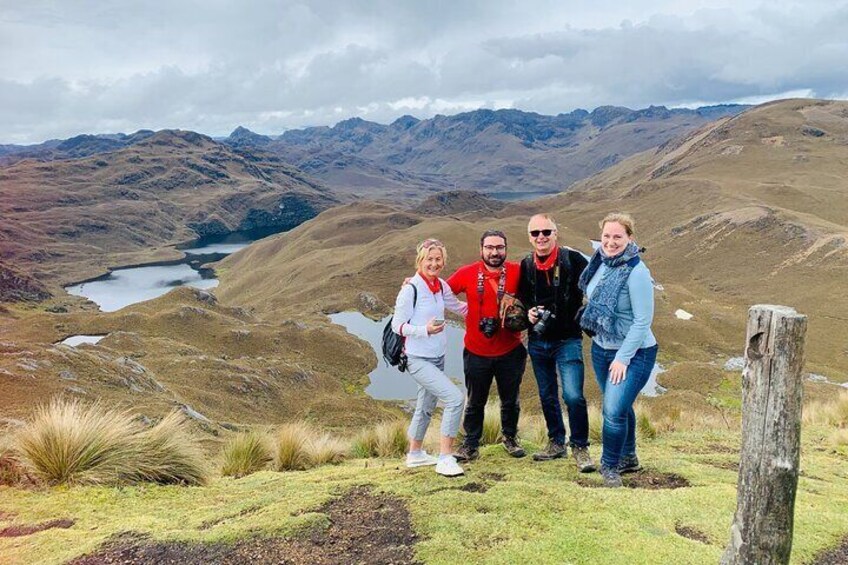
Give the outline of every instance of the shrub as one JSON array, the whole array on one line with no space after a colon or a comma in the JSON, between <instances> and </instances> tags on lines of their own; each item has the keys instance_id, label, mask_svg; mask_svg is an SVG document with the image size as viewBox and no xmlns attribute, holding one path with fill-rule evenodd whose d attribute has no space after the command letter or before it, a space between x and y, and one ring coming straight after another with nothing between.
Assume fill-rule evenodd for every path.
<instances>
[{"instance_id":1,"label":"shrub","mask_svg":"<svg viewBox=\"0 0 848 565\"><path fill-rule=\"evenodd\" d=\"M402 420L390 420L377 424L374 430L377 441L376 455L380 457L390 458L403 456L408 450L407 423Z\"/></svg>"},{"instance_id":2,"label":"shrub","mask_svg":"<svg viewBox=\"0 0 848 565\"><path fill-rule=\"evenodd\" d=\"M327 433L313 435L308 441L306 446L309 464L313 466L328 464L336 464L342 461L348 451L348 445L342 440Z\"/></svg>"},{"instance_id":3,"label":"shrub","mask_svg":"<svg viewBox=\"0 0 848 565\"><path fill-rule=\"evenodd\" d=\"M225 476L242 477L263 469L273 460L273 456L269 438L265 435L251 430L251 432L241 433L231 438L224 446L222 454L223 461L221 473Z\"/></svg>"},{"instance_id":4,"label":"shrub","mask_svg":"<svg viewBox=\"0 0 848 565\"><path fill-rule=\"evenodd\" d=\"M185 416L174 410L153 427L139 432L132 437L132 441L137 459L132 467L132 471L124 478L134 482L144 481L165 484L178 484L201 485L206 483L208 472L203 453L196 441L187 433Z\"/></svg>"},{"instance_id":5,"label":"shrub","mask_svg":"<svg viewBox=\"0 0 848 565\"><path fill-rule=\"evenodd\" d=\"M307 445L313 433L311 427L304 422L284 424L278 432L276 438L276 448L273 463L274 469L278 471L297 470L305 469L309 464Z\"/></svg>"},{"instance_id":6,"label":"shrub","mask_svg":"<svg viewBox=\"0 0 848 565\"><path fill-rule=\"evenodd\" d=\"M16 434L16 449L25 465L42 480L52 484L72 482L77 483L102 483L115 481L120 477L130 475L137 460L132 438L136 428L129 413L106 409L98 404L86 407L75 401L54 400L49 404L38 408L33 419Z\"/></svg>"}]
</instances>

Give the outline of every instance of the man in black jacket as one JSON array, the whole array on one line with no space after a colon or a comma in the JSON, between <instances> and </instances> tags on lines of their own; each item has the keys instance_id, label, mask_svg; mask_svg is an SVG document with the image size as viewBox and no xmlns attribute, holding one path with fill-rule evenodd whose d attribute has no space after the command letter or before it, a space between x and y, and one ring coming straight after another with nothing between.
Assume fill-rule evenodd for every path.
<instances>
[{"instance_id":1,"label":"man in black jacket","mask_svg":"<svg viewBox=\"0 0 848 565\"><path fill-rule=\"evenodd\" d=\"M543 451L534 454L533 458L538 461L552 460L566 456L564 421L559 401L557 370L562 388L562 397L567 407L572 454L581 473L596 470L589 453L587 404L583 393L584 369L582 350L582 331L574 317L582 304L583 296L577 285L579 277L588 262L581 253L557 245L557 229L554 219L545 213L532 216L528 225L528 235L534 251L521 262L519 297L529 308L528 313L531 328L528 332L528 349L539 391L541 404L548 431L549 443Z\"/></svg>"}]
</instances>

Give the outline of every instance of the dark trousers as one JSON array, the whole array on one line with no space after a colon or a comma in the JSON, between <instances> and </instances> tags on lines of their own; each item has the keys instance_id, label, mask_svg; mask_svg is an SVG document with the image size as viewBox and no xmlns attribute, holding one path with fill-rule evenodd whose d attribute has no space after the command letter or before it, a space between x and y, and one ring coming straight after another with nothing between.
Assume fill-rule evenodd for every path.
<instances>
[{"instance_id":1,"label":"dark trousers","mask_svg":"<svg viewBox=\"0 0 848 565\"><path fill-rule=\"evenodd\" d=\"M467 391L467 401L463 424L465 435L464 444L474 448L478 447L483 431L484 412L493 379L496 383L501 404L501 417L502 435L512 437L516 437L520 408L518 395L526 363L527 351L521 344L503 356L491 357L479 356L465 349L463 353L465 380Z\"/></svg>"}]
</instances>

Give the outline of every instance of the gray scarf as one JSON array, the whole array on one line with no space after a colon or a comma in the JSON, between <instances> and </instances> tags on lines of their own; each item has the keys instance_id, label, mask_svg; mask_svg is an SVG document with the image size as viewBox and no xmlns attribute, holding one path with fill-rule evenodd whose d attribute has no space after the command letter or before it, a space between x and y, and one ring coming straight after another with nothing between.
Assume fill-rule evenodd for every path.
<instances>
[{"instance_id":1,"label":"gray scarf","mask_svg":"<svg viewBox=\"0 0 848 565\"><path fill-rule=\"evenodd\" d=\"M615 310L619 296L633 269L640 262L638 246L634 242L630 242L622 253L614 257L606 257L600 247L595 251L579 279L578 286L585 294L589 283L602 262L607 266L608 271L596 286L591 297L587 297L588 301L580 321L581 328L593 333L606 340L622 341L625 336L617 328Z\"/></svg>"}]
</instances>

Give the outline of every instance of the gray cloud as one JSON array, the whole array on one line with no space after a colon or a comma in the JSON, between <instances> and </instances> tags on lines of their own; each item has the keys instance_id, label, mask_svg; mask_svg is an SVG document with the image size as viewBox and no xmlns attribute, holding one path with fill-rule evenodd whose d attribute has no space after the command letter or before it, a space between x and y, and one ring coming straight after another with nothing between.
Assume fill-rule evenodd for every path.
<instances>
[{"instance_id":1,"label":"gray cloud","mask_svg":"<svg viewBox=\"0 0 848 565\"><path fill-rule=\"evenodd\" d=\"M407 112L422 117L480 107L511 106L550 114L610 104L640 107L652 104L681 105L722 102L799 91L820 97L848 95L848 4L817 1L719 2L647 0L623 7L611 0L560 2L447 2L388 1L356 2L260 0L242 3L188 1L108 3L78 0L66 2L0 0L0 142L23 143L87 132L133 131L140 128L178 127L221 136L241 124L263 133L279 133L289 127L330 124L354 115L385 122Z\"/></svg>"}]
</instances>

